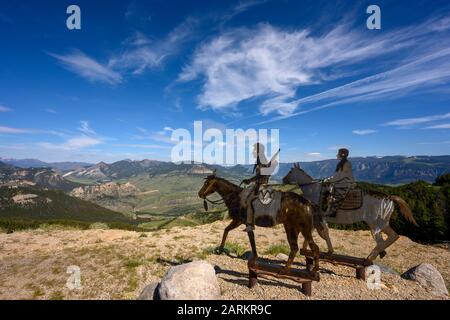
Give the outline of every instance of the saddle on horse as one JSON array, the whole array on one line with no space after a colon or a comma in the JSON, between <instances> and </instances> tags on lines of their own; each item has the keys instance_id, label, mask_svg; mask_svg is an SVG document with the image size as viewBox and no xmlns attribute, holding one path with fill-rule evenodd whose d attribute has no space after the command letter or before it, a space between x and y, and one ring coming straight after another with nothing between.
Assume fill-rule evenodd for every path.
<instances>
[{"instance_id":1,"label":"saddle on horse","mask_svg":"<svg viewBox=\"0 0 450 320\"><path fill-rule=\"evenodd\" d=\"M329 190L322 192L322 211L328 211L328 205L331 201L331 205L335 206L336 210L342 210L347 211L360 209L363 205L363 190L357 187L354 187L347 190L333 190L331 193Z\"/></svg>"},{"instance_id":2,"label":"saddle on horse","mask_svg":"<svg viewBox=\"0 0 450 320\"><path fill-rule=\"evenodd\" d=\"M362 207L363 203L363 194L362 189L358 188L353 188L348 191L347 194L342 202L338 208L338 210L356 210Z\"/></svg>"},{"instance_id":3,"label":"saddle on horse","mask_svg":"<svg viewBox=\"0 0 450 320\"><path fill-rule=\"evenodd\" d=\"M253 208L255 224L259 226L266 227L273 226L280 222L278 220L281 206L281 197L282 193L278 191L267 185L262 185L258 192L258 196L253 200L251 204ZM241 206L245 207L247 198L253 190L252 186L243 190L240 195L241 199Z\"/></svg>"}]
</instances>

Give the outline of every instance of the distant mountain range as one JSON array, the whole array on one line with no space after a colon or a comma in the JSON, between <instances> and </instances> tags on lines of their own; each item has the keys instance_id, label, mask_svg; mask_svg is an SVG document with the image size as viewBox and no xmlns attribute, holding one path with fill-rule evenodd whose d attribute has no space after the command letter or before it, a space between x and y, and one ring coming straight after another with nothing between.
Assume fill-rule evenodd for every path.
<instances>
[{"instance_id":1,"label":"distant mountain range","mask_svg":"<svg viewBox=\"0 0 450 320\"><path fill-rule=\"evenodd\" d=\"M431 183L435 182L435 179L439 176L446 173L450 173L450 156L416 156L412 157L394 156L376 157L353 158L349 159L352 164L355 180L373 183L395 185L408 183L421 180ZM322 161L300 163L300 166L308 173L315 178L323 178L332 175L338 162L337 160L326 160ZM291 168L293 164L281 164L277 177L283 177Z\"/></svg>"},{"instance_id":2,"label":"distant mountain range","mask_svg":"<svg viewBox=\"0 0 450 320\"><path fill-rule=\"evenodd\" d=\"M93 165L80 162L48 163L33 159L21 160L9 160L0 162L0 179L8 178L29 180L41 186L46 187L67 190L77 187L76 181L86 184L121 180L122 182L134 177L143 176L149 178L164 175L205 175L215 170L224 177L236 180L240 180L252 174L252 165L239 165L230 167L202 164L176 164L169 162L150 160L135 161L129 160L124 160L108 164L103 162ZM387 157L377 157L351 158L355 178L360 181L383 184L402 184L420 180L432 182L440 175L450 172L450 156L418 156L412 157L391 156ZM322 178L332 175L335 170L337 159L311 162L301 162L300 166L308 173L315 178ZM272 179L278 182L292 167L293 163L282 163L277 174ZM20 164L21 169L16 164Z\"/></svg>"},{"instance_id":3,"label":"distant mountain range","mask_svg":"<svg viewBox=\"0 0 450 320\"><path fill-rule=\"evenodd\" d=\"M80 168L92 166L94 164L82 162L57 162L49 163L36 159L15 159L1 158L0 156L0 162L2 162L16 167L23 168L51 168L62 172L66 172L71 170L75 170Z\"/></svg>"},{"instance_id":4,"label":"distant mountain range","mask_svg":"<svg viewBox=\"0 0 450 320\"><path fill-rule=\"evenodd\" d=\"M218 175L238 184L244 179L252 175L253 165L239 165L231 167L193 163L177 164L169 162L146 160L138 161L124 160L108 164L103 162L91 165L73 162L53 164L32 160L13 160L23 166L28 163L31 167L19 167L12 165L13 161L0 162L0 218L60 219L99 221L130 221L130 217L136 214L139 219L146 216L156 219L172 218L197 212L202 208L201 200L197 194L203 183L203 178L217 169ZM354 175L356 180L387 185L397 185L422 180L433 183L439 175L450 173L450 156L429 156L399 157L371 157L350 159L353 165ZM325 160L321 161L300 163L301 167L314 178L321 178L333 175L338 160ZM270 180L275 183L280 182L282 178L292 167L293 163L282 163L277 174Z\"/></svg>"},{"instance_id":5,"label":"distant mountain range","mask_svg":"<svg viewBox=\"0 0 450 320\"><path fill-rule=\"evenodd\" d=\"M401 184L421 180L432 182L440 175L450 172L450 156L428 156L406 157L397 156L393 157L379 157L351 158L355 178L360 181L384 184ZM138 161L125 160L110 164L102 163L89 167L75 170L66 174L67 178L90 179L100 181L111 181L119 179L125 179L142 174L153 176L171 173L194 174L207 174L216 169L218 173L225 177L239 179L252 174L252 166L245 166L239 165L231 167L224 167L215 165L197 164L175 164L170 162L152 161L148 160ZM336 168L337 160L325 160L321 161L299 163L301 167L312 176L316 178L323 178L332 175ZM282 163L277 174L272 178L279 181L292 167L293 163Z\"/></svg>"}]
</instances>

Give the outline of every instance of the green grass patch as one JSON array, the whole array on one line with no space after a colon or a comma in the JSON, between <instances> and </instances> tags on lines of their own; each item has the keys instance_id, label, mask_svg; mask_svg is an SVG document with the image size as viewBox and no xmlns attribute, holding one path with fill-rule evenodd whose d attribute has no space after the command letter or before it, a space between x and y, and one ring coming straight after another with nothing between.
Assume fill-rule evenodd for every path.
<instances>
[{"instance_id":1,"label":"green grass patch","mask_svg":"<svg viewBox=\"0 0 450 320\"><path fill-rule=\"evenodd\" d=\"M133 269L138 267L144 263L140 260L134 259L127 259L123 264L123 266L129 269Z\"/></svg>"},{"instance_id":2,"label":"green grass patch","mask_svg":"<svg viewBox=\"0 0 450 320\"><path fill-rule=\"evenodd\" d=\"M234 254L239 257L241 256L247 251L246 248L242 247L240 244L231 242L232 243L226 243L224 247L224 252L230 254Z\"/></svg>"},{"instance_id":3,"label":"green grass patch","mask_svg":"<svg viewBox=\"0 0 450 320\"><path fill-rule=\"evenodd\" d=\"M288 255L289 255L290 251L290 250L289 246L282 244L276 244L271 246L264 252L264 253L268 255L276 256L278 254L282 253Z\"/></svg>"}]
</instances>

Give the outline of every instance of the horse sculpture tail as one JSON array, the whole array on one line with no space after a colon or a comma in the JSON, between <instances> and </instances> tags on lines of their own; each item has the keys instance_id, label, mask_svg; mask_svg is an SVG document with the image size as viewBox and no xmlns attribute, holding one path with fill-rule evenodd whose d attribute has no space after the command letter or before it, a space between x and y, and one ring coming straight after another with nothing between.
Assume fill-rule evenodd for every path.
<instances>
[{"instance_id":1,"label":"horse sculpture tail","mask_svg":"<svg viewBox=\"0 0 450 320\"><path fill-rule=\"evenodd\" d=\"M400 209L400 211L406 220L411 223L418 227L419 227L413 216L412 211L409 206L404 199L401 198L397 196L390 196L390 199L397 203L399 205Z\"/></svg>"}]
</instances>

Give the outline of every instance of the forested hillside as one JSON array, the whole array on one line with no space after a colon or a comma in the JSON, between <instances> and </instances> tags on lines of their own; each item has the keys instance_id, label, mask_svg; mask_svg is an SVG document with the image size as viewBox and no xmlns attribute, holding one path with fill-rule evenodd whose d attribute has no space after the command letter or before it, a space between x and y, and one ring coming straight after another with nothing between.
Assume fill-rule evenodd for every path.
<instances>
[{"instance_id":1,"label":"forested hillside","mask_svg":"<svg viewBox=\"0 0 450 320\"><path fill-rule=\"evenodd\" d=\"M391 220L391 224L398 233L410 237L413 241L431 242L450 241L450 218L449 214L450 198L450 174L446 174L438 178L434 184L430 184L424 181L420 181L396 187L385 186L365 183L359 184L363 187L383 192L390 195L396 195L402 197L408 203L419 226L419 228L407 222L399 212L399 208L396 208ZM353 225L352 228L364 228L363 224Z\"/></svg>"}]
</instances>

